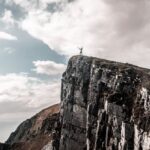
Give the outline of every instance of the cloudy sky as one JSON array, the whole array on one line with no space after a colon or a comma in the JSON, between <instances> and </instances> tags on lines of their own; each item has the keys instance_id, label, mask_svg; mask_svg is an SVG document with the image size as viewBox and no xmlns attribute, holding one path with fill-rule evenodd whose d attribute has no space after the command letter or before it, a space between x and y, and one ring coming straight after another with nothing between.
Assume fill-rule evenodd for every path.
<instances>
[{"instance_id":1,"label":"cloudy sky","mask_svg":"<svg viewBox=\"0 0 150 150\"><path fill-rule=\"evenodd\" d=\"M0 0L0 141L4 141L20 122L29 117L43 108L60 101L60 80L62 72L65 70L67 61L69 57L79 53L78 47L84 46L84 54L117 61L126 62L145 67L150 68L150 0Z\"/></svg>"}]
</instances>

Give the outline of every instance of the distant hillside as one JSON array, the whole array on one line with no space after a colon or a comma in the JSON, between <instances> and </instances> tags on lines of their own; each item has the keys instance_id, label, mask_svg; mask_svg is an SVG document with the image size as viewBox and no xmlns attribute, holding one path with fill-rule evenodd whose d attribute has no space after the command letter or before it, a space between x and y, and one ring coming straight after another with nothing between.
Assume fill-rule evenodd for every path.
<instances>
[{"instance_id":1,"label":"distant hillside","mask_svg":"<svg viewBox=\"0 0 150 150\"><path fill-rule=\"evenodd\" d=\"M12 133L6 142L6 143L11 145L11 150L40 150L51 141L51 138L53 130L58 126L59 114L59 104L57 104L43 110L31 118L25 121L19 125L15 132Z\"/></svg>"}]
</instances>

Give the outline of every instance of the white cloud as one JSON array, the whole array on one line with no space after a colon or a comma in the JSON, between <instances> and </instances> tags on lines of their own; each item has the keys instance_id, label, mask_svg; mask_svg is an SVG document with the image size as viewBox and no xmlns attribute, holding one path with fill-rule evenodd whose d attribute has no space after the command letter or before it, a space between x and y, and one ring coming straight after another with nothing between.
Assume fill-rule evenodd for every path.
<instances>
[{"instance_id":1,"label":"white cloud","mask_svg":"<svg viewBox=\"0 0 150 150\"><path fill-rule=\"evenodd\" d=\"M18 74L17 74L11 73L13 74L0 75L0 123L0 127L2 135L0 137L0 141L2 141L6 140L11 132L14 131L17 126L18 125L23 121L38 112L42 109L52 105L60 102L60 81L57 80L53 81L43 81L37 78L28 76L29 75L24 73Z\"/></svg>"},{"instance_id":2,"label":"white cloud","mask_svg":"<svg viewBox=\"0 0 150 150\"><path fill-rule=\"evenodd\" d=\"M26 10L24 11L28 11L27 12L31 10L41 9L45 9L49 3L57 3L61 1L67 1L65 0L6 0L6 4L11 6L13 3L17 5L18 5L24 9Z\"/></svg>"},{"instance_id":3,"label":"white cloud","mask_svg":"<svg viewBox=\"0 0 150 150\"><path fill-rule=\"evenodd\" d=\"M37 60L39 61L34 61L33 63L36 68L33 70L40 74L53 75L57 75L61 74L65 71L66 67L67 66L63 64L59 64L52 61L43 61Z\"/></svg>"},{"instance_id":4,"label":"white cloud","mask_svg":"<svg viewBox=\"0 0 150 150\"><path fill-rule=\"evenodd\" d=\"M31 107L31 108L38 107L43 106L41 105L51 104L55 103L59 101L60 87L60 83L57 81L45 82L36 78L32 77L30 77L26 74L8 74L4 75L0 75L0 103L7 102L19 102L24 103L26 104L22 107Z\"/></svg>"},{"instance_id":5,"label":"white cloud","mask_svg":"<svg viewBox=\"0 0 150 150\"><path fill-rule=\"evenodd\" d=\"M80 53L77 49L78 46L83 46L84 48L83 53L86 55L90 55L110 59L117 61L129 62L132 63L150 68L150 59L146 56L150 54L149 45L150 33L149 29L150 25L150 17L149 13L150 7L150 2L147 0L142 1L128 0L124 1L118 0L76 0L68 4L66 0L58 4L62 9L51 13L42 8L37 10L31 9L24 21L21 24L22 28L34 37L41 40L45 43L51 48L60 54L66 54L64 55L69 56Z\"/></svg>"},{"instance_id":6,"label":"white cloud","mask_svg":"<svg viewBox=\"0 0 150 150\"><path fill-rule=\"evenodd\" d=\"M13 26L15 24L15 20L14 19L11 11L9 10L5 10L5 11L2 18L1 17L1 22L5 23L6 26L9 27Z\"/></svg>"},{"instance_id":7,"label":"white cloud","mask_svg":"<svg viewBox=\"0 0 150 150\"><path fill-rule=\"evenodd\" d=\"M99 47L99 39L97 35L97 30L95 29L99 24L99 20L105 18L102 16L96 15L94 15L98 13L100 9L104 9L105 5L101 2L96 0L91 6L91 1L87 0L80 0L82 1L77 1L63 5L62 6L62 11L53 13L50 13L46 11L41 10L37 11L33 11L29 12L28 17L23 21L22 25L23 29L27 30L30 34L37 38L37 37L59 53L63 54L70 55L78 53L78 51L76 51L78 46L82 46L86 47L88 53L92 53L91 49L98 49ZM34 25L34 28L29 28ZM103 11L102 14L104 14Z\"/></svg>"},{"instance_id":8,"label":"white cloud","mask_svg":"<svg viewBox=\"0 0 150 150\"><path fill-rule=\"evenodd\" d=\"M16 39L18 38L13 35L9 34L5 32L0 31L0 40L18 40Z\"/></svg>"},{"instance_id":9,"label":"white cloud","mask_svg":"<svg viewBox=\"0 0 150 150\"><path fill-rule=\"evenodd\" d=\"M37 0L24 0L26 1L22 0L7 0L4 2L8 5L12 6L13 4L13 3L20 6L25 9L30 9L34 7L37 2Z\"/></svg>"}]
</instances>

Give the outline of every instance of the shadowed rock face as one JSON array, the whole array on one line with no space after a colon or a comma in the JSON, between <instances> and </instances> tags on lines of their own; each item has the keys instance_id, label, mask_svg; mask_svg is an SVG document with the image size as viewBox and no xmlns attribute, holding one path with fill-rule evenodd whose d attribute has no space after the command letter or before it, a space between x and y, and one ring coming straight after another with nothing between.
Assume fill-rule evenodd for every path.
<instances>
[{"instance_id":1,"label":"shadowed rock face","mask_svg":"<svg viewBox=\"0 0 150 150\"><path fill-rule=\"evenodd\" d=\"M66 72L63 75L62 81L61 102L61 115L60 115L62 126L60 144L60 150L132 150L150 150L150 70L137 67L132 65L113 62L95 58L83 56L75 56L70 59Z\"/></svg>"},{"instance_id":2,"label":"shadowed rock face","mask_svg":"<svg viewBox=\"0 0 150 150\"><path fill-rule=\"evenodd\" d=\"M0 143L0 150L9 150L10 146L11 145Z\"/></svg>"}]
</instances>

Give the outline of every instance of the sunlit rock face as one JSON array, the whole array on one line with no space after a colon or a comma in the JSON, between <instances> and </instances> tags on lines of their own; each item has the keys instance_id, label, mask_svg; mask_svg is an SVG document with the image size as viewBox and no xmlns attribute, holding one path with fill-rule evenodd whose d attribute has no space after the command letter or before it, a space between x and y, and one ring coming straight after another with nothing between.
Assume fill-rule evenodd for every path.
<instances>
[{"instance_id":1,"label":"sunlit rock face","mask_svg":"<svg viewBox=\"0 0 150 150\"><path fill-rule=\"evenodd\" d=\"M132 65L119 63L90 57L82 56L74 56L69 61L67 69L63 75L62 80L61 102L61 106L60 119L62 124L60 144L60 150L130 150L150 150L150 70L137 67Z\"/></svg>"}]
</instances>

